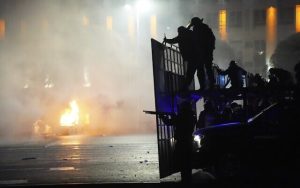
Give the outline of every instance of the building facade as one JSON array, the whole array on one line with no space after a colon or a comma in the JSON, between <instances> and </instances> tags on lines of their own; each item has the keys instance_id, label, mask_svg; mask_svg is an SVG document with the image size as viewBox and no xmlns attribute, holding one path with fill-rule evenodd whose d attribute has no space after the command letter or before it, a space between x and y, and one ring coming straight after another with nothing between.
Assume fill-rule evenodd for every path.
<instances>
[{"instance_id":1,"label":"building facade","mask_svg":"<svg viewBox=\"0 0 300 188\"><path fill-rule=\"evenodd\" d=\"M205 12L207 22L217 34L218 39L227 43L234 50L236 59L250 72L265 75L268 68L273 66L270 59L279 42L300 31L299 27L300 1L294 0L223 0L203 1L201 5L206 7L201 10L209 10Z\"/></svg>"}]
</instances>

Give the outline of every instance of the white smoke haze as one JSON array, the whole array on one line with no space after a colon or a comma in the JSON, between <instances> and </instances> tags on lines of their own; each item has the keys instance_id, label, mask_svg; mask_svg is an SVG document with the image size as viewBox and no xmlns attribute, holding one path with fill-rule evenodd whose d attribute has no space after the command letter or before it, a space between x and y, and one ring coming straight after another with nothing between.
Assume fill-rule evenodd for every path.
<instances>
[{"instance_id":1,"label":"white smoke haze","mask_svg":"<svg viewBox=\"0 0 300 188\"><path fill-rule=\"evenodd\" d=\"M124 10L125 1L98 1L92 0L80 1L56 0L46 1L30 0L20 1L13 0L9 1L0 1L1 11L0 15L6 22L7 27L5 40L0 41L0 137L28 136L32 133L33 123L40 119L54 128L59 126L59 118L63 110L67 107L70 100L76 99L81 107L90 114L90 124L96 134L154 133L156 129L154 116L144 115L143 110L154 110L154 94L149 21L151 12L147 15L139 14L139 31L135 30L135 37L131 38L128 33L128 14ZM157 18L157 40L162 41L165 32L168 38L177 36L177 26L186 25L193 16L203 17L203 15L194 15L200 10L191 3L185 3L185 9L175 2L171 6L164 1L154 1L158 3L154 7ZM112 31L107 30L106 21L106 16L113 16ZM221 59L229 53L226 53L215 59ZM52 87L45 89L45 84Z\"/></svg>"}]
</instances>

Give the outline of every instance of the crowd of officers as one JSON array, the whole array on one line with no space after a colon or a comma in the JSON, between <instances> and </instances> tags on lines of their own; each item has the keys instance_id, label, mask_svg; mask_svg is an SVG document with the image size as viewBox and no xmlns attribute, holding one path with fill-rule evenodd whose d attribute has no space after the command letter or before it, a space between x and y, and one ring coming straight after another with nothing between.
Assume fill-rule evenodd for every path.
<instances>
[{"instance_id":1,"label":"crowd of officers","mask_svg":"<svg viewBox=\"0 0 300 188\"><path fill-rule=\"evenodd\" d=\"M246 109L249 116L254 115L278 99L275 94L278 88L282 88L295 87L294 97L299 96L300 80L300 62L295 66L296 78L296 84L294 84L291 73L283 69L277 68L273 68L269 69L269 76L268 81L264 79L258 74L250 74L238 65L233 59L229 64L228 69L224 70L217 68L218 74L223 75L228 75L228 81L225 86L230 82L231 86L229 89L238 90L244 87L243 75L248 75L248 88L256 88L270 92L260 97L247 98L248 105L244 107L233 100L228 100L220 106L219 103L208 97L204 98L204 110L199 114L198 121L192 110L192 104L188 99L178 105L178 112L175 116L159 115L165 124L175 126L175 135L176 145L175 154L178 168L181 173L182 182L190 183L192 179L191 156L193 139L192 134L195 129L208 127L214 124L237 121L241 122ZM187 63L187 68L186 77L182 91L187 91L193 79L196 72L200 87L199 91L209 90L216 88L214 75L212 66L213 64L213 52L215 48L215 37L211 29L207 24L203 23L203 20L195 16L187 27L181 26L178 29L178 36L172 39L164 38L164 42L172 44L178 43L180 52L183 58ZM204 76L206 71L208 79Z\"/></svg>"}]
</instances>

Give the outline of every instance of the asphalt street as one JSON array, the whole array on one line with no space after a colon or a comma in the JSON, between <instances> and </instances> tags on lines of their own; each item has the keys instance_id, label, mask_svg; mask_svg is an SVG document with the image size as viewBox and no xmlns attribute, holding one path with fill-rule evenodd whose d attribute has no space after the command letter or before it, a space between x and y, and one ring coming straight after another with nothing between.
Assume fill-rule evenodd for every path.
<instances>
[{"instance_id":1,"label":"asphalt street","mask_svg":"<svg viewBox=\"0 0 300 188\"><path fill-rule=\"evenodd\" d=\"M81 185L94 186L101 185L106 187L128 185L141 187L175 187L180 186L180 174L177 173L162 179L159 178L158 150L156 134L152 135L109 136L64 136L48 140L38 140L34 139L25 141L15 142L11 144L0 141L0 187L5 186L56 186L76 186ZM197 186L202 185L213 185L220 182L214 178L211 174L200 169L193 169L193 184ZM236 184L250 187L257 186L256 182L249 182L229 181L225 181L220 184ZM267 181L263 186L277 185L276 181Z\"/></svg>"},{"instance_id":2,"label":"asphalt street","mask_svg":"<svg viewBox=\"0 0 300 188\"><path fill-rule=\"evenodd\" d=\"M126 183L175 183L180 181L180 174L176 173L166 178L160 179L159 174L158 153L156 135L132 135L128 136L100 136L96 137L82 136L64 136L50 140L36 140L34 139L12 144L0 144L0 186L11 185L51 185L74 184L103 184ZM193 170L195 177L195 181L199 181L212 178L210 175L200 170Z\"/></svg>"},{"instance_id":3,"label":"asphalt street","mask_svg":"<svg viewBox=\"0 0 300 188\"><path fill-rule=\"evenodd\" d=\"M85 183L105 183L146 182L152 183L159 182L158 159L158 153L155 135L139 135L137 136L98 137L76 136L64 136L54 140L44 141L29 141L22 143L10 145L2 145L0 148L0 185L32 184L36 185L47 184L62 184Z\"/></svg>"}]
</instances>

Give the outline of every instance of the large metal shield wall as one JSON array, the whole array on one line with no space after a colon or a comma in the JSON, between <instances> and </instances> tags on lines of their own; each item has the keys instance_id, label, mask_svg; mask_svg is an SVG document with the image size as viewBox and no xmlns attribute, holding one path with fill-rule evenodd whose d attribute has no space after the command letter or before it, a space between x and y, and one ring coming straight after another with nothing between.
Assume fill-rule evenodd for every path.
<instances>
[{"instance_id":1,"label":"large metal shield wall","mask_svg":"<svg viewBox=\"0 0 300 188\"><path fill-rule=\"evenodd\" d=\"M179 52L178 47L174 46L166 46L159 42L151 38L152 51L153 69L154 79L155 101L156 112L162 112L177 113L177 104L179 99L181 99L177 97L178 92L182 85L184 81L186 70L186 65L181 56ZM158 142L159 162L160 178L163 178L172 174L178 171L175 166L175 160L174 151L175 147L174 138L174 128L172 125L166 126L158 117L158 115L156 115ZM194 82L189 89L194 90Z\"/></svg>"}]
</instances>

